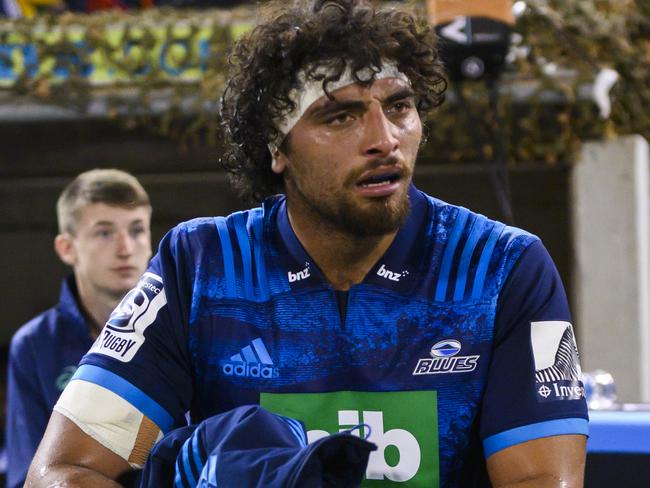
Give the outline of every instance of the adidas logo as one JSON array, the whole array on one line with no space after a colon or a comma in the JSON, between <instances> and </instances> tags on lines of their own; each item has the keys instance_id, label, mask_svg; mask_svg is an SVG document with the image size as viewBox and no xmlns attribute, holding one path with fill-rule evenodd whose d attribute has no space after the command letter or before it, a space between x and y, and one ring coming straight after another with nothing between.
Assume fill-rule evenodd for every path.
<instances>
[{"instance_id":1,"label":"adidas logo","mask_svg":"<svg viewBox=\"0 0 650 488\"><path fill-rule=\"evenodd\" d=\"M221 362L222 370L223 374L227 376L262 378L267 379L279 377L279 370L275 366L261 338L255 338L250 345L245 347L240 352Z\"/></svg>"}]
</instances>

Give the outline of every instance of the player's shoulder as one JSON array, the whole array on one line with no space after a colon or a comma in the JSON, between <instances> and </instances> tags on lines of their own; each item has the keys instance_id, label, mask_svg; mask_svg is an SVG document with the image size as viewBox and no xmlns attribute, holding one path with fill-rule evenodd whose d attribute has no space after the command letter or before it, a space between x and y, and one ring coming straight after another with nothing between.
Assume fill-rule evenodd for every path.
<instances>
[{"instance_id":1,"label":"player's shoulder","mask_svg":"<svg viewBox=\"0 0 650 488\"><path fill-rule=\"evenodd\" d=\"M164 267L170 263L184 263L183 267L193 276L192 281L197 279L202 283L212 283L226 277L238 280L236 275L244 273L248 279L253 261L255 269L259 271L265 269L263 261L267 253L262 249L267 246L265 236L270 211L275 211L274 204L269 207L266 203L262 206L235 212L225 216L203 217L181 222L168 232L161 242L159 250L160 261Z\"/></svg>"},{"instance_id":2,"label":"player's shoulder","mask_svg":"<svg viewBox=\"0 0 650 488\"><path fill-rule=\"evenodd\" d=\"M429 205L435 210L431 213L435 216L438 237L442 234L451 240L455 237L460 240L471 237L478 239L490 236L496 240L494 244L503 248L514 249L520 246L526 247L540 238L530 232L518 227L509 225L462 206L450 203L425 194Z\"/></svg>"},{"instance_id":3,"label":"player's shoulder","mask_svg":"<svg viewBox=\"0 0 650 488\"><path fill-rule=\"evenodd\" d=\"M178 224L169 231L170 240L176 242L180 240L190 244L209 241L219 241L219 236L225 231L230 231L238 232L242 235L246 233L251 234L253 229L262 228L265 217L265 207L256 207L234 212L224 216L200 217L185 221Z\"/></svg>"},{"instance_id":4,"label":"player's shoulder","mask_svg":"<svg viewBox=\"0 0 650 488\"><path fill-rule=\"evenodd\" d=\"M215 228L215 220L221 217L199 217L178 223L169 232L172 241L183 240L202 240L213 236Z\"/></svg>"},{"instance_id":5,"label":"player's shoulder","mask_svg":"<svg viewBox=\"0 0 650 488\"><path fill-rule=\"evenodd\" d=\"M494 293L499 289L524 251L532 244L540 240L537 236L521 228L506 224L464 207L452 204L427 195L429 205L433 208L432 237L442 275L456 275L456 285L465 283L465 288L472 288L472 298L482 297L489 289Z\"/></svg>"}]
</instances>

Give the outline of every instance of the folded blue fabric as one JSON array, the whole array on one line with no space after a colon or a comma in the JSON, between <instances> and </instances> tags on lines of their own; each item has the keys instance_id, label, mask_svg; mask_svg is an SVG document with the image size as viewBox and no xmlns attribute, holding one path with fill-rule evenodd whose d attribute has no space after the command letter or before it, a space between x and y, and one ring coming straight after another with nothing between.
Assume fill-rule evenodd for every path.
<instances>
[{"instance_id":1,"label":"folded blue fabric","mask_svg":"<svg viewBox=\"0 0 650 488\"><path fill-rule=\"evenodd\" d=\"M283 488L358 487L364 478L370 452L376 449L376 445L347 432L332 434L308 445L304 425L297 420L274 414L256 405L239 407L212 417L195 426L188 426L172 431L154 446L142 474L140 488L148 488L172 486L176 488Z\"/></svg>"}]
</instances>

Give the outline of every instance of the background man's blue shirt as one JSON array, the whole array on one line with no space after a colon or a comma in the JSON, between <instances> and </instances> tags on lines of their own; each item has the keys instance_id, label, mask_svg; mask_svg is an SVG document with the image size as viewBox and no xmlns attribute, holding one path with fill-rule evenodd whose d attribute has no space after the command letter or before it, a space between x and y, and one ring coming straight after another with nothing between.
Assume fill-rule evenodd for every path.
<instances>
[{"instance_id":1,"label":"background man's blue shirt","mask_svg":"<svg viewBox=\"0 0 650 488\"><path fill-rule=\"evenodd\" d=\"M11 488L23 486L27 470L43 435L53 408L65 386L76 370L79 361L92 344L87 325L77 303L76 286L72 275L62 282L59 303L23 325L12 338L9 355L7 394L7 421L6 444L8 459L7 486Z\"/></svg>"}]
</instances>

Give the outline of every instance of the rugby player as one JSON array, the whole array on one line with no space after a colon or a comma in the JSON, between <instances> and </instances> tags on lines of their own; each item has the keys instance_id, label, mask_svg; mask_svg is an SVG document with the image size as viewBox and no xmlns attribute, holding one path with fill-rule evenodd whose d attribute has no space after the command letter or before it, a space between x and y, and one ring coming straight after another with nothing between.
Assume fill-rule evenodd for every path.
<instances>
[{"instance_id":1,"label":"rugby player","mask_svg":"<svg viewBox=\"0 0 650 488\"><path fill-rule=\"evenodd\" d=\"M304 421L310 441L353 427L379 447L370 455L363 485L410 486L579 487L583 482L587 414L576 347L564 290L549 255L537 237L419 192L411 182L426 113L442 102L445 83L431 28L399 9L376 10L363 0L319 0L283 3L235 47L230 78L222 100L228 150L224 162L242 196L264 201L260 207L223 217L197 219L177 226L165 237L146 274L109 321L58 402L30 472L28 486L116 486L114 480L128 470L142 465L153 443L189 413L194 423L245 404L258 404L273 412ZM198 478L200 467L187 460L188 471Z\"/></svg>"},{"instance_id":2,"label":"rugby player","mask_svg":"<svg viewBox=\"0 0 650 488\"><path fill-rule=\"evenodd\" d=\"M58 304L29 321L17 331L11 342L9 358L7 420L8 488L22 487L31 461L45 430L54 405L82 357L89 349L113 310L128 291L133 288L146 268L151 254L150 226L151 208L148 195L136 178L125 172L112 169L96 169L79 174L62 192L57 202L58 234L54 240L54 248L61 260L72 268L72 274L63 281Z\"/></svg>"}]
</instances>

